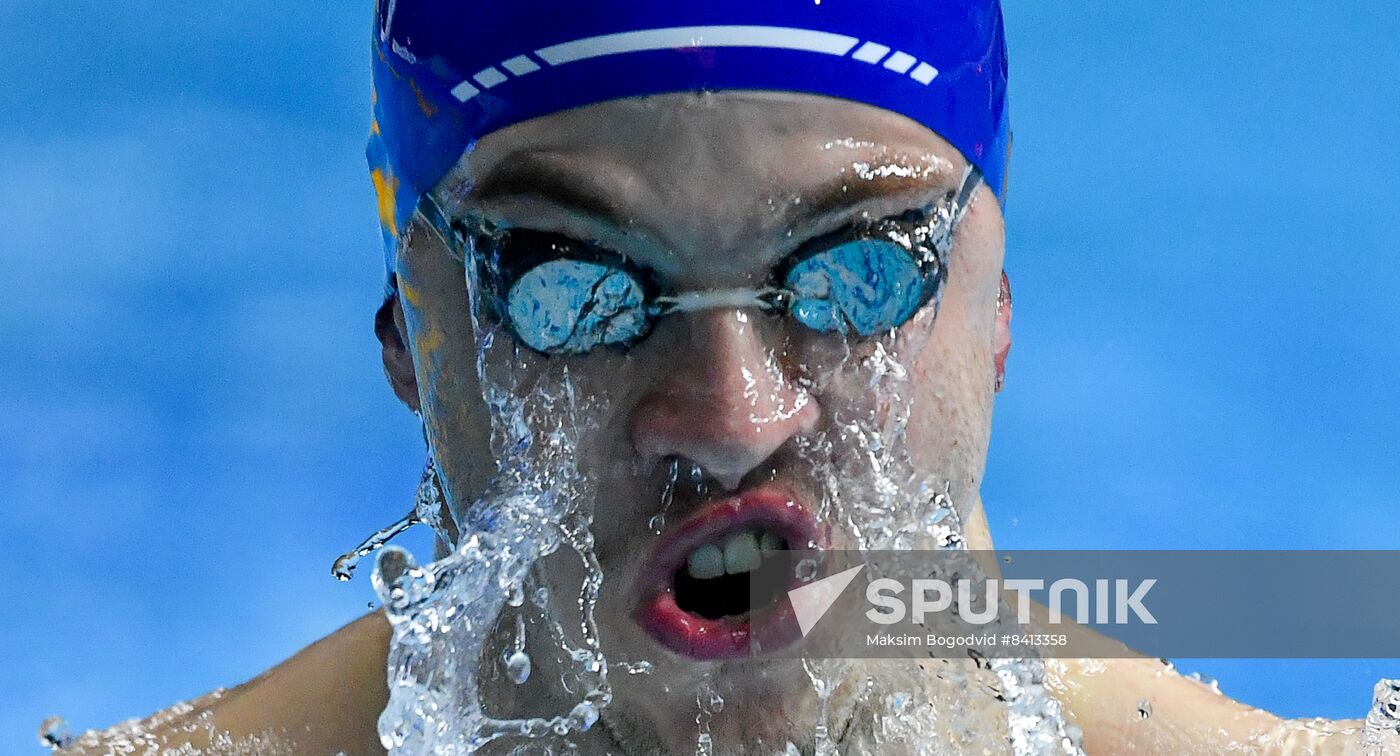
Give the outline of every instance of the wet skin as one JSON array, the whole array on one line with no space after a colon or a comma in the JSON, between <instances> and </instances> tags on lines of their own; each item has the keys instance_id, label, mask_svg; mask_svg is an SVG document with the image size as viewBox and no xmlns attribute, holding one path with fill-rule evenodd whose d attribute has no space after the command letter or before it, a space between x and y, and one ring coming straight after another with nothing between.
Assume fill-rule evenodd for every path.
<instances>
[{"instance_id":1,"label":"wet skin","mask_svg":"<svg viewBox=\"0 0 1400 756\"><path fill-rule=\"evenodd\" d=\"M724 93L716 96L677 95L604 104L512 127L482 140L442 189L464 212L516 227L560 233L615 249L688 291L763 286L775 265L805 242L864 218L883 218L927 205L957 187L966 164L957 151L921 125L885 111L828 98ZM797 438L821 429L831 408L868 402L866 383L838 383L807 391L803 379L831 368L827 345L772 316L737 309L719 309L670 317L634 349L549 360L502 356L518 373L549 372L566 360L580 394L606 397L609 407L581 447L579 465L601 481L594 530L606 582L599 608L600 635L611 658L651 660L655 674L614 678L615 703L605 711L602 733L639 750L689 750L695 738L695 691L708 678L729 702L711 724L716 743L762 742L766 751L810 741L815 701L800 665L701 660L669 654L633 617L638 602L655 587L641 578L657 536L647 524L662 509L658 482L668 457L699 465L711 482L708 494L680 491L667 512L668 530L726 494L776 486L811 507L814 481L789 450ZM911 374L908 443L918 469L950 482L953 500L975 509L994 394L1003 234L996 198L982 186L958 230L941 310L925 307L891 344ZM453 503L471 502L493 469L475 364L477 355L463 270L434 235L416 228L398 262L403 320L415 370L412 380L417 396ZM558 580L559 595L569 596L568 578ZM837 456L860 452L853 439Z\"/></svg>"},{"instance_id":2,"label":"wet skin","mask_svg":"<svg viewBox=\"0 0 1400 756\"><path fill-rule=\"evenodd\" d=\"M724 93L716 95L670 95L601 104L519 124L483 139L440 188L460 210L512 225L597 241L657 271L683 290L762 286L772 268L802 242L864 217L881 218L919 207L955 188L966 163L950 144L907 118L866 106L805 94ZM777 485L799 499L814 498L809 470L789 451L800 437L819 432L836 409L863 405L859 384L810 380L830 355L823 343L794 333L779 319L732 308L670 317L637 347L565 359L579 391L606 398L607 407L579 451L579 466L600 481L594 530L606 580L598 611L604 649L612 660L648 659L657 666L654 675L613 676L615 699L583 744L597 750L641 752L694 750L697 687L706 680L724 692L727 704L711 725L717 744L758 743L769 753L790 741L810 750L815 713L811 687L796 665L696 659L669 652L632 617L648 589L642 573L658 536L648 523L661 509L659 481L672 457L703 468L707 492L680 491L667 512L667 530L730 493ZM947 482L973 548L991 548L979 494L999 366L1010 343L1009 306L999 307L1005 230L996 197L982 186L955 238L941 309L925 308L888 343L909 370L907 450L917 471ZM463 267L435 234L416 222L398 259L400 298L377 323L394 392L425 419L451 504L463 508L479 495L494 470ZM283 732L301 751L362 753L379 749L371 726L383 705L385 624L372 615L312 647L269 674L203 707L223 730ZM1110 661L1099 665L1052 663L1052 685L1091 751L1206 752L1229 736L1242 740L1285 727L1277 719L1234 703L1149 661ZM487 367L526 376L550 374L562 360L527 357L519 365ZM529 691L531 705L565 708L545 691ZM1153 720L1137 721L1136 701L1153 700ZM560 594L578 579L560 569ZM833 545L852 541L836 526Z\"/></svg>"}]
</instances>

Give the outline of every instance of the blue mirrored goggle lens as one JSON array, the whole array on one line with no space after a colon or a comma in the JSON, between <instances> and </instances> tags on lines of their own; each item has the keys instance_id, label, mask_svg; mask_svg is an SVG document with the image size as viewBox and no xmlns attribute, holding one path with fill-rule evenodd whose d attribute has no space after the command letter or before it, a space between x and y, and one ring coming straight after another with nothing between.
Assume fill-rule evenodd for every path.
<instances>
[{"instance_id":1,"label":"blue mirrored goggle lens","mask_svg":"<svg viewBox=\"0 0 1400 756\"><path fill-rule=\"evenodd\" d=\"M529 270L512 285L506 299L507 316L515 333L527 346L542 352L561 354L582 354L600 346L633 342L644 334L648 327L645 297L641 284L632 276L615 267L588 261L560 259L543 263Z\"/></svg>"},{"instance_id":2,"label":"blue mirrored goggle lens","mask_svg":"<svg viewBox=\"0 0 1400 756\"><path fill-rule=\"evenodd\" d=\"M787 274L785 286L793 294L792 315L807 328L827 333L852 333L864 337L887 331L904 323L914 315L925 301L925 279L916 260L907 248L888 240L866 239L850 241L812 255L793 266Z\"/></svg>"}]
</instances>

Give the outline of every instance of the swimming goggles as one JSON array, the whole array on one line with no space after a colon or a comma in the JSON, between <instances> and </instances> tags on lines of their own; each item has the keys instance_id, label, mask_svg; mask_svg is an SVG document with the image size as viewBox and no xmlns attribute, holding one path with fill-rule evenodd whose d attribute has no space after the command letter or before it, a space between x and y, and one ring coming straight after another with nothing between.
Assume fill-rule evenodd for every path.
<instances>
[{"instance_id":1,"label":"swimming goggles","mask_svg":"<svg viewBox=\"0 0 1400 756\"><path fill-rule=\"evenodd\" d=\"M481 282L497 316L521 343L538 352L554 355L581 355L602 347L626 348L645 338L660 319L676 313L718 309L753 309L787 316L817 333L867 337L891 331L905 323L927 304L938 300L947 277L947 261L954 233L983 177L976 167L968 167L960 187L927 207L884 219L860 221L844 229L808 241L775 268L770 284L763 288L674 292L658 274L613 250L558 234L516 228L496 229L480 220L450 220L429 193L419 204L419 212L441 234L456 258L476 261Z\"/></svg>"}]
</instances>

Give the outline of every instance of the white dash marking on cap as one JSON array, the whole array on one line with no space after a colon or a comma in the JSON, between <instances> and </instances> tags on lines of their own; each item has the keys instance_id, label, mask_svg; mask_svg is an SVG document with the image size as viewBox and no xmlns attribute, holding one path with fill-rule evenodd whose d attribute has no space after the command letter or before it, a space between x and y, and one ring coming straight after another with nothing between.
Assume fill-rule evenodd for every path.
<instances>
[{"instance_id":1,"label":"white dash marking on cap","mask_svg":"<svg viewBox=\"0 0 1400 756\"><path fill-rule=\"evenodd\" d=\"M508 77L498 69L493 66L489 66L474 74L472 78L484 88L488 89L508 80Z\"/></svg>"},{"instance_id":2,"label":"white dash marking on cap","mask_svg":"<svg viewBox=\"0 0 1400 756\"><path fill-rule=\"evenodd\" d=\"M859 42L856 38L823 31L783 27L732 25L713 26L673 27L614 33L576 40L539 49L533 54L550 64L556 66L571 62L610 55L658 50L669 50L695 48L746 47L797 50L840 56L846 56Z\"/></svg>"},{"instance_id":3,"label":"white dash marking on cap","mask_svg":"<svg viewBox=\"0 0 1400 756\"><path fill-rule=\"evenodd\" d=\"M890 47L873 42L867 41L856 50L852 57L855 60L871 64L877 63L889 53Z\"/></svg>"},{"instance_id":4,"label":"white dash marking on cap","mask_svg":"<svg viewBox=\"0 0 1400 756\"><path fill-rule=\"evenodd\" d=\"M938 69L925 62L916 66L909 75L912 78L922 84L928 85L939 73Z\"/></svg>"},{"instance_id":5,"label":"white dash marking on cap","mask_svg":"<svg viewBox=\"0 0 1400 756\"><path fill-rule=\"evenodd\" d=\"M916 58L902 51L897 51L884 62L883 67L901 74L906 73L917 62Z\"/></svg>"},{"instance_id":6,"label":"white dash marking on cap","mask_svg":"<svg viewBox=\"0 0 1400 756\"><path fill-rule=\"evenodd\" d=\"M508 70L515 76L522 76L537 71L541 67L533 60L525 55L520 55L503 61L501 65Z\"/></svg>"},{"instance_id":7,"label":"white dash marking on cap","mask_svg":"<svg viewBox=\"0 0 1400 756\"><path fill-rule=\"evenodd\" d=\"M470 81L464 80L451 90L451 94L461 102L465 102L478 94L480 90L475 87Z\"/></svg>"}]
</instances>

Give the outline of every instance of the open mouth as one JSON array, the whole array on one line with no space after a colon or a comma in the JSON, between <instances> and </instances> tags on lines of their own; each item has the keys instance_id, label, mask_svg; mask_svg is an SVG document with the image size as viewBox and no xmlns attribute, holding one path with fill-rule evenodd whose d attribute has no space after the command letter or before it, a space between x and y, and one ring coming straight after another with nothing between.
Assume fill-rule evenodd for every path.
<instances>
[{"instance_id":1,"label":"open mouth","mask_svg":"<svg viewBox=\"0 0 1400 756\"><path fill-rule=\"evenodd\" d=\"M653 551L637 585L642 598L633 617L663 646L674 652L700 661L748 657L760 649L781 647L798 638L786 594L794 585L792 550L816 547L817 527L809 512L792 497L771 489L758 489L707 505L672 531Z\"/></svg>"},{"instance_id":2,"label":"open mouth","mask_svg":"<svg viewBox=\"0 0 1400 756\"><path fill-rule=\"evenodd\" d=\"M681 610L706 619L739 618L770 608L781 599L791 570L789 545L785 539L772 530L756 530L748 529L729 536L723 544L708 543L690 552L685 563L675 571L672 582L676 604Z\"/></svg>"}]
</instances>

